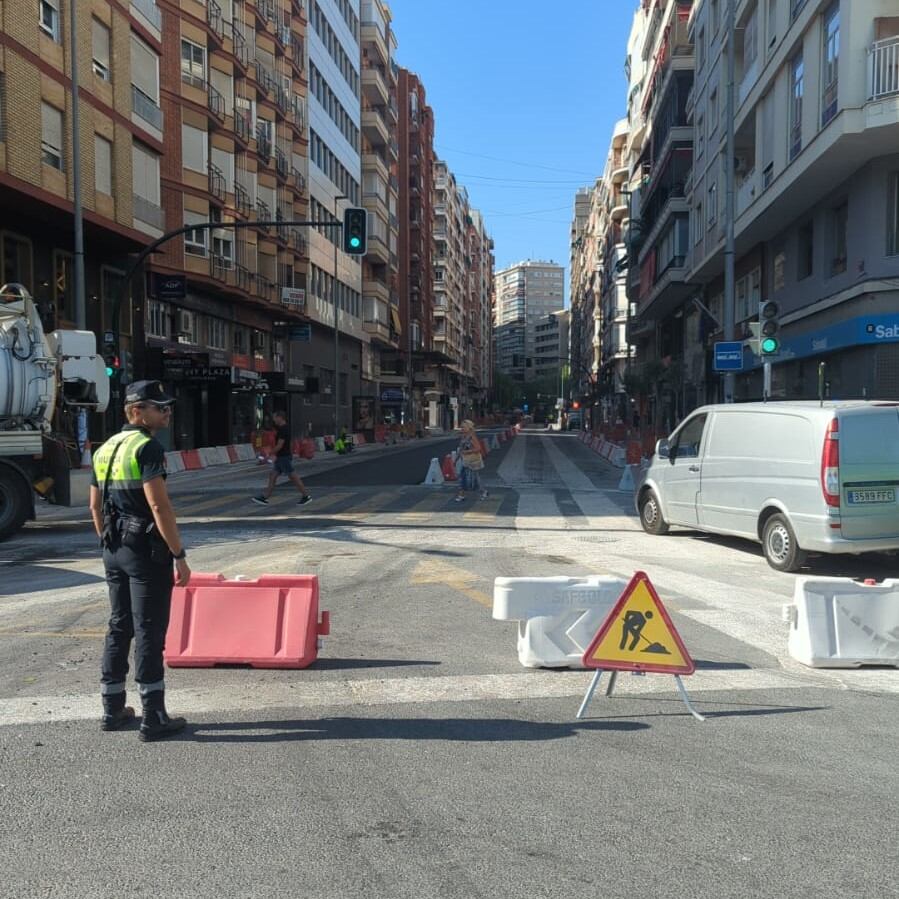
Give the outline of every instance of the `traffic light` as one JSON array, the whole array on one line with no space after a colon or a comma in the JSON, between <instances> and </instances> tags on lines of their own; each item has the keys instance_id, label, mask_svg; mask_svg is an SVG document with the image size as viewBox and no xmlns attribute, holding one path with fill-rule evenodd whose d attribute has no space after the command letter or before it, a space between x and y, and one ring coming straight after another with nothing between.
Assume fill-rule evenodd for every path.
<instances>
[{"instance_id":1,"label":"traffic light","mask_svg":"<svg viewBox=\"0 0 899 899\"><path fill-rule=\"evenodd\" d=\"M778 354L781 343L780 338L779 307L777 303L771 300L762 301L759 306L759 324L760 328L759 341L759 354L763 357Z\"/></svg>"},{"instance_id":2,"label":"traffic light","mask_svg":"<svg viewBox=\"0 0 899 899\"><path fill-rule=\"evenodd\" d=\"M368 214L367 209L351 207L346 209L344 213L343 236L343 251L350 255L364 255L367 250L367 236Z\"/></svg>"},{"instance_id":3,"label":"traffic light","mask_svg":"<svg viewBox=\"0 0 899 899\"><path fill-rule=\"evenodd\" d=\"M107 377L112 378L120 372L121 368L121 361L117 351L115 342L108 341L104 343L104 350L103 354L105 363Z\"/></svg>"},{"instance_id":4,"label":"traffic light","mask_svg":"<svg viewBox=\"0 0 899 899\"><path fill-rule=\"evenodd\" d=\"M572 403L572 408L577 411L580 407L580 404L577 400Z\"/></svg>"}]
</instances>

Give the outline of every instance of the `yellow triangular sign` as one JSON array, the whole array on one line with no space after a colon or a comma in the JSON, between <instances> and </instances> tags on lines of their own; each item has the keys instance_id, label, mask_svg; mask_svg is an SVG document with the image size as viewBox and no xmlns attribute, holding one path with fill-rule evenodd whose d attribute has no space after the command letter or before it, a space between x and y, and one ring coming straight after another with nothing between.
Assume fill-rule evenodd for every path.
<instances>
[{"instance_id":1,"label":"yellow triangular sign","mask_svg":"<svg viewBox=\"0 0 899 899\"><path fill-rule=\"evenodd\" d=\"M614 670L626 670L686 675L694 672L695 666L660 599L645 572L636 572L614 607L607 617L583 656L584 667Z\"/></svg>"}]
</instances>

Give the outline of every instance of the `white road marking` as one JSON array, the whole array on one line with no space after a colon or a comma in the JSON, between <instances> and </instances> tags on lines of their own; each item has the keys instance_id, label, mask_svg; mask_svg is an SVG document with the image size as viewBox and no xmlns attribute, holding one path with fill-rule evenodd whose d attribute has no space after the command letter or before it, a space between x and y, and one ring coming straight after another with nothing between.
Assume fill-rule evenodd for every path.
<instances>
[{"instance_id":1,"label":"white road marking","mask_svg":"<svg viewBox=\"0 0 899 899\"><path fill-rule=\"evenodd\" d=\"M299 673L285 671L279 683L234 683L203 689L168 689L167 704L173 712L186 715L283 710L423 703L542 699L584 696L592 671L536 672L511 674L414 677L340 681L288 682ZM97 719L101 702L98 694L80 695L35 696L0 700L0 726ZM815 677L816 671L802 678L773 669L740 669L732 670L701 670L684 681L690 694L721 691L764 691L833 686L827 679ZM618 680L614 697L623 703L630 694L677 694L673 678L664 675L622 676ZM899 673L895 684L878 687L899 693ZM595 717L604 714L598 702L591 711ZM762 704L781 702L766 697ZM620 705L615 713L620 715L627 705ZM573 701L571 711L573 720L577 705Z\"/></svg>"}]
</instances>

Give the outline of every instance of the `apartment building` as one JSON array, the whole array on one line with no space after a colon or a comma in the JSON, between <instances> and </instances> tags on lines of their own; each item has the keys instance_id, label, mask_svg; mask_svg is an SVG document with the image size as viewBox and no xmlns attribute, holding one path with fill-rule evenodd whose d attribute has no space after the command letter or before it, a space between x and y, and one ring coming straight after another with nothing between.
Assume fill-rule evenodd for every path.
<instances>
[{"instance_id":1,"label":"apartment building","mask_svg":"<svg viewBox=\"0 0 899 899\"><path fill-rule=\"evenodd\" d=\"M426 91L418 76L401 67L398 74L399 203L399 227L398 280L401 322L404 328L404 340L396 354L381 353L381 389L403 390L407 406L405 420L423 430L430 421L430 403L438 399L435 365L450 358L434 348L432 340L434 294L433 241L434 114L426 99Z\"/></svg>"},{"instance_id":2,"label":"apartment building","mask_svg":"<svg viewBox=\"0 0 899 899\"><path fill-rule=\"evenodd\" d=\"M154 159L143 147L143 181L135 175L135 205L150 233L158 234L208 222L221 222L221 228L196 228L166 243L148 261L139 361L141 375L162 379L177 400L172 427L162 437L176 448L246 442L275 408L287 409L298 431L305 423L303 385L292 369L293 326L304 322L309 240L305 228L273 224L308 218L306 18L300 3L185 2L160 4L161 57L151 60L141 35L132 36L132 91L138 116L157 119L162 128L162 155ZM153 104L150 74L158 73L157 105Z\"/></svg>"},{"instance_id":3,"label":"apartment building","mask_svg":"<svg viewBox=\"0 0 899 899\"><path fill-rule=\"evenodd\" d=\"M690 219L687 195L694 159L693 130L687 121L687 102L693 88L693 48L688 27L693 0L645 0L637 14L639 38L629 57L632 65L638 53L644 74L636 90L638 107L631 110L630 225L628 229L628 255L627 298L632 303L626 338L635 348L636 363L631 380L632 392L641 395L637 415L669 428L697 403L694 384L686 375L687 319L692 309L684 309L692 289L688 270ZM701 158L703 148L697 147L695 153Z\"/></svg>"},{"instance_id":4,"label":"apartment building","mask_svg":"<svg viewBox=\"0 0 899 899\"><path fill-rule=\"evenodd\" d=\"M138 252L160 233L161 203L158 163L162 152L163 125L159 109L159 85L156 71L162 46L159 11L149 0L127 6L100 4L79 11L77 41L79 65L80 174L86 254L85 261L86 327L101 337L113 324L113 306L122 294L129 254ZM46 330L76 326L73 247L74 221L71 67L68 6L55 0L38 3L11 0L0 5L3 50L0 54L0 208L3 212L0 242L2 282L22 282L36 299ZM121 316L122 354L127 374L133 370L134 315L139 315L141 303L126 301ZM112 414L92 417L91 436L100 439L116 426ZM133 65L136 46L144 54L145 68ZM140 91L131 85L138 79Z\"/></svg>"},{"instance_id":5,"label":"apartment building","mask_svg":"<svg viewBox=\"0 0 899 899\"><path fill-rule=\"evenodd\" d=\"M559 390L562 385L562 370L567 366L569 357L570 319L570 310L563 309L552 313L535 325L535 353L534 357L535 379L555 377L559 379Z\"/></svg>"},{"instance_id":6,"label":"apartment building","mask_svg":"<svg viewBox=\"0 0 899 899\"><path fill-rule=\"evenodd\" d=\"M400 311L398 243L399 237L398 201L399 190L398 173L398 109L397 92L398 70L395 62L396 40L391 24L391 14L387 5L379 0L364 0L362 8L361 52L362 122L362 200L369 213L368 253L363 261L363 327L371 343L378 417L393 421L403 421L406 398L402 373L397 377L395 360L404 332Z\"/></svg>"},{"instance_id":7,"label":"apartment building","mask_svg":"<svg viewBox=\"0 0 899 899\"><path fill-rule=\"evenodd\" d=\"M467 380L467 392L470 414L480 416L488 412L490 394L493 384L493 353L492 324L494 284L493 273L495 265L493 240L489 237L483 216L476 209L470 209L467 220L466 249L468 271L464 349L464 373Z\"/></svg>"},{"instance_id":8,"label":"apartment building","mask_svg":"<svg viewBox=\"0 0 899 899\"><path fill-rule=\"evenodd\" d=\"M899 99L899 10L893 0L770 0L739 4L736 34L736 323L744 335L761 299L776 301L781 310L782 350L772 363L772 392L774 397L809 398L817 395L817 363L825 361L827 389L832 397L899 397ZM689 258L690 280L702 284L705 303L719 322L723 319L723 185L720 177L724 24L719 2L702 0L689 22L696 47L696 88L689 108L698 152L690 196L693 228ZM757 358L744 353L744 373L737 378L737 398L760 397L763 382ZM707 359L713 339L721 339L713 322L695 350ZM715 398L717 383L711 380L705 398ZM699 160L699 141L705 143L705 161Z\"/></svg>"},{"instance_id":9,"label":"apartment building","mask_svg":"<svg viewBox=\"0 0 899 899\"><path fill-rule=\"evenodd\" d=\"M313 221L341 222L345 207L363 205L361 164L362 134L371 126L371 113L367 113L363 124L361 68L361 24L359 0L308 0L309 133L309 209ZM317 384L319 394L306 397L306 415L317 434L352 427L351 408L354 396L374 400L375 363L369 335L363 328L362 280L364 260L342 253L339 229L323 227L310 231L306 311L312 323L311 342L303 346L303 378ZM335 361L334 338L335 312L338 323L338 349ZM339 409L335 409L335 390L339 392Z\"/></svg>"},{"instance_id":10,"label":"apartment building","mask_svg":"<svg viewBox=\"0 0 899 899\"><path fill-rule=\"evenodd\" d=\"M598 374L598 361L595 357L594 342L594 280L597 261L590 220L594 188L580 188L575 195L574 211L570 231L570 365L569 398L580 400L589 396L591 381ZM498 293L501 288L498 280Z\"/></svg>"},{"instance_id":11,"label":"apartment building","mask_svg":"<svg viewBox=\"0 0 899 899\"><path fill-rule=\"evenodd\" d=\"M497 369L517 381L530 382L537 377L535 363L536 352L535 341L537 324L552 313L564 307L564 268L553 262L527 260L496 272L495 332Z\"/></svg>"}]
</instances>

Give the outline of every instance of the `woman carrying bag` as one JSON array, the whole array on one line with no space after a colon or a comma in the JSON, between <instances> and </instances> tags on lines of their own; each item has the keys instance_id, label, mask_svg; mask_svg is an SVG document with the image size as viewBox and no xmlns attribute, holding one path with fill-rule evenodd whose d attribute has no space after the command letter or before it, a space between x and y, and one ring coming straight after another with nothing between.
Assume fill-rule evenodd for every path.
<instances>
[{"instance_id":1,"label":"woman carrying bag","mask_svg":"<svg viewBox=\"0 0 899 899\"><path fill-rule=\"evenodd\" d=\"M464 502L466 489L471 491L480 490L480 500L487 499L488 491L481 488L479 472L484 466L481 444L476 434L474 423L470 420L464 420L461 425L462 433L458 450L462 460L462 474L459 492L455 499L456 502Z\"/></svg>"}]
</instances>

